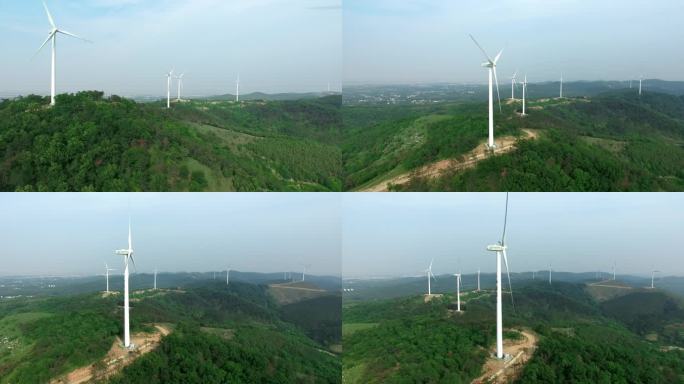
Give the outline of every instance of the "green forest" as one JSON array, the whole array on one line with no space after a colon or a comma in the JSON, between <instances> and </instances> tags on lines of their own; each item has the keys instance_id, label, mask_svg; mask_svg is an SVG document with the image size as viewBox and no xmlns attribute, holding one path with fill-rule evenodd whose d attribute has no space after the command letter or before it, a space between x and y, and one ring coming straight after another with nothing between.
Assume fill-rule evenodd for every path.
<instances>
[{"instance_id":1,"label":"green forest","mask_svg":"<svg viewBox=\"0 0 684 384\"><path fill-rule=\"evenodd\" d=\"M521 141L515 151L486 158L467 170L447 173L437 178L413 177L409 183L390 187L398 191L684 191L684 97L649 92L641 97L627 92L612 92L589 98L531 100L529 115L523 119L516 115L520 110L520 104L503 104L502 113L495 113L496 135L520 137L522 128L539 132L538 139ZM345 178L344 189L361 189L370 183L378 183L390 176L412 171L422 165L445 159L458 159L487 139L486 105L482 103L455 102L434 105L368 106L351 106L343 108L344 132L342 150Z\"/></svg>"},{"instance_id":2,"label":"green forest","mask_svg":"<svg viewBox=\"0 0 684 384\"><path fill-rule=\"evenodd\" d=\"M139 103L116 96L105 98L102 92L90 91L71 94L58 95L56 107L48 107L45 97L29 96L0 102L0 190L7 191L331 191L341 190L341 165L338 147L334 144L341 133L340 96L301 100L232 102L199 100L175 104L171 110L166 110L158 103Z\"/></svg>"},{"instance_id":3,"label":"green forest","mask_svg":"<svg viewBox=\"0 0 684 384\"><path fill-rule=\"evenodd\" d=\"M670 339L672 327L681 332L684 314L681 302L661 291L638 292L600 303L587 292L582 284L556 283L549 287L547 283L527 282L515 291L515 307L508 299L504 300L504 326L530 329L539 336L538 348L517 379L516 383L671 383L684 381L684 351L673 348L669 351L661 350L662 346L681 345L681 341ZM448 294L425 303L421 295L394 299L345 302L343 309L343 340L345 348L343 359L343 375L348 383L436 383L440 382L467 383L478 377L494 343L495 325L495 300L492 294L474 295L465 303L463 315L453 315L455 295ZM639 329L639 320L648 310L639 308L640 303L653 299L648 320L657 320L647 329ZM515 337L516 333L506 332L504 337ZM648 333L656 333L659 337L644 337Z\"/></svg>"},{"instance_id":4,"label":"green forest","mask_svg":"<svg viewBox=\"0 0 684 384\"><path fill-rule=\"evenodd\" d=\"M340 379L340 360L326 346L306 335L321 333L321 328L302 322L291 322L286 319L285 310L274 302L265 286L242 283L221 284L204 282L192 284L180 290L138 291L132 293L131 332L151 331L153 324L165 324L174 330L163 338L158 348L138 359L109 381L116 383L214 383L237 382L291 383L338 383ZM122 299L120 295L103 296L99 293L59 297L18 299L0 304L0 350L0 383L32 383L45 382L102 359L122 331ZM341 335L330 330L318 339L331 344L340 342ZM315 303L309 303L308 313L325 310Z\"/></svg>"}]
</instances>

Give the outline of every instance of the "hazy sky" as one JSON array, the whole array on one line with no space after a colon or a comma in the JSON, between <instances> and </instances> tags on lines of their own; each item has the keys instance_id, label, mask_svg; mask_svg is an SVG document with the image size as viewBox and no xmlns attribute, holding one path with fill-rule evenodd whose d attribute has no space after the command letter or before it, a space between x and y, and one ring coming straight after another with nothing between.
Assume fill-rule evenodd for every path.
<instances>
[{"instance_id":1,"label":"hazy sky","mask_svg":"<svg viewBox=\"0 0 684 384\"><path fill-rule=\"evenodd\" d=\"M500 49L506 48L499 63L500 82L511 76L516 69L528 74L529 81L557 80L563 71L566 80L625 80L642 74L648 78L659 78L667 80L682 80L682 66L677 64L684 62L684 29L680 27L683 13L681 0L492 0L345 0L343 4L344 24L344 79L345 83L483 82L487 81L486 69L479 67L484 57L467 35L473 34L493 58Z\"/></svg>"},{"instance_id":2,"label":"hazy sky","mask_svg":"<svg viewBox=\"0 0 684 384\"><path fill-rule=\"evenodd\" d=\"M303 264L311 264L309 271L314 274L341 275L340 196L335 194L281 193L162 193L158 194L144 193L123 194L105 193L40 193L36 194L0 193L0 242L2 246L0 275L73 274L101 274L105 263L121 271L122 259L112 251L127 247L127 231L129 207L132 216L133 244L138 272L151 272L157 266L161 272L225 270L229 266L236 270L266 272L301 270Z\"/></svg>"},{"instance_id":3,"label":"hazy sky","mask_svg":"<svg viewBox=\"0 0 684 384\"><path fill-rule=\"evenodd\" d=\"M654 267L667 275L684 275L684 255L681 244L684 227L684 194L678 193L511 193L510 197L507 241L511 271L546 270L550 261L554 270L575 272L612 270L613 261L617 262L617 273L648 274ZM343 273L345 277L389 276L422 274L434 257L433 273L437 274L454 273L460 268L463 273L475 273L478 267L487 272L495 272L495 254L486 251L486 246L501 239L506 193L356 194L343 195Z\"/></svg>"},{"instance_id":4,"label":"hazy sky","mask_svg":"<svg viewBox=\"0 0 684 384\"><path fill-rule=\"evenodd\" d=\"M333 90L339 89L342 61L341 0L46 0L58 27L93 41L89 44L63 35L58 37L58 93L87 89L95 89L125 95L166 95L166 72L173 68L186 72L185 95L206 95L234 93L236 76L240 72L242 92L262 91L271 93L282 92L325 91L329 81ZM31 58L45 39L50 27L40 0L0 0L0 95L20 92L49 93L50 71L50 49L47 45L35 58Z\"/></svg>"}]
</instances>

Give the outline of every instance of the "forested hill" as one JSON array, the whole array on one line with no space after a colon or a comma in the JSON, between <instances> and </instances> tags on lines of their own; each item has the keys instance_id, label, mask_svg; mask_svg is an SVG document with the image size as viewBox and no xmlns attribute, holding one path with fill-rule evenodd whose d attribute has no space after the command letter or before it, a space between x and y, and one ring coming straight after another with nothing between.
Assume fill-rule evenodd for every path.
<instances>
[{"instance_id":1,"label":"forested hill","mask_svg":"<svg viewBox=\"0 0 684 384\"><path fill-rule=\"evenodd\" d=\"M674 298L656 290L646 290L601 303L596 302L582 284L532 282L514 290L515 307L507 296L503 302L504 339L516 339L515 328L534 332L539 340L533 356L521 370L515 382L522 384L551 383L678 383L684 381L683 351L684 341L680 335L684 314L681 304ZM470 291L462 295L462 315L455 314L455 294L447 294L425 303L422 295L344 304L343 340L344 344L343 370L347 383L470 382L481 375L483 365L494 347L496 298L492 291L479 293Z\"/></svg>"},{"instance_id":2,"label":"forested hill","mask_svg":"<svg viewBox=\"0 0 684 384\"><path fill-rule=\"evenodd\" d=\"M47 298L18 298L0 303L0 383L46 383L76 369L95 363L94 382L123 383L185 383L190 384L239 382L248 383L340 383L340 361L328 350L328 345L339 344L340 335L330 332L324 333L317 325L289 320L288 309L279 307L270 297L266 286L241 283L203 282L182 289L136 290L131 293L131 334L133 339L162 325L170 331L153 351L141 356L109 380L103 379L105 357L110 350L120 351L120 337L122 333L122 295L97 293ZM310 315L328 311L328 306L313 302L306 309ZM306 335L316 335L320 343ZM337 327L341 323L338 312Z\"/></svg>"},{"instance_id":3,"label":"forested hill","mask_svg":"<svg viewBox=\"0 0 684 384\"><path fill-rule=\"evenodd\" d=\"M50 108L45 97L31 96L0 102L0 191L194 191L341 190L341 168L339 150L333 143L338 139L341 122L339 95L314 99L283 101L250 101L237 103L217 101L193 101L174 103L172 110L165 110L160 103L140 103L114 96L105 99L101 92L92 91L57 96L57 106Z\"/></svg>"},{"instance_id":4,"label":"forested hill","mask_svg":"<svg viewBox=\"0 0 684 384\"><path fill-rule=\"evenodd\" d=\"M647 92L640 97L632 90L619 90L589 98L539 99L527 100L528 116L520 119L521 103L504 103L503 112L495 115L497 137L522 135L522 129L536 133L536 139L523 140L516 145L516 149L501 155L488 157L463 170L447 173L437 178L433 175L423 178L413 176L411 182L394 186L393 190L406 191L647 191L684 191L684 96ZM343 157L345 172L345 188L360 189L390 180L394 175L411 172L417 168L447 159L466 160L471 151L486 140L487 132L486 103L462 102L423 106L354 106L343 109L344 123Z\"/></svg>"}]
</instances>

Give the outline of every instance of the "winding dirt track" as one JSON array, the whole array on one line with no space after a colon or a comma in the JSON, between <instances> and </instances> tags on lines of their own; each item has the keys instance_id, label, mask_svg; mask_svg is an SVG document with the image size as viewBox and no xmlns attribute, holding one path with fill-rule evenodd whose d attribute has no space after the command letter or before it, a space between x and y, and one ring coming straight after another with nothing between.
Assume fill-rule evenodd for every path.
<instances>
[{"instance_id":1,"label":"winding dirt track","mask_svg":"<svg viewBox=\"0 0 684 384\"><path fill-rule=\"evenodd\" d=\"M167 335L171 332L168 328L161 325L154 325L157 331L153 333L141 333L132 335L131 341L137 348L133 351L128 351L121 346L121 340L118 336L104 359L100 363L103 368L99 370L92 364L88 366L79 368L69 373L51 381L50 384L80 384L89 382L94 379L102 379L110 376L116 373L139 357L151 351L157 347L160 342L162 337Z\"/></svg>"},{"instance_id":2,"label":"winding dirt track","mask_svg":"<svg viewBox=\"0 0 684 384\"><path fill-rule=\"evenodd\" d=\"M519 341L508 340L504 340L504 351L512 357L506 361L499 360L494 358L490 358L486 361L483 375L473 381L471 384L492 383L506 383L513 382L522 369L524 365L533 355L538 342L538 336L531 331L527 330L519 330L525 338Z\"/></svg>"},{"instance_id":3,"label":"winding dirt track","mask_svg":"<svg viewBox=\"0 0 684 384\"><path fill-rule=\"evenodd\" d=\"M434 178L438 177L447 171L455 171L467 169L473 167L479 162L487 158L490 154L486 146L486 142L484 142L459 159L447 159L428 164L417 169L397 176L361 190L364 192L388 192L388 184L397 185L401 185L407 183L414 177L425 177ZM496 139L497 148L495 151L495 155L507 153L515 149L518 140L534 139L538 137L538 131L529 129L521 129L526 136L519 139L512 136L505 136Z\"/></svg>"}]
</instances>

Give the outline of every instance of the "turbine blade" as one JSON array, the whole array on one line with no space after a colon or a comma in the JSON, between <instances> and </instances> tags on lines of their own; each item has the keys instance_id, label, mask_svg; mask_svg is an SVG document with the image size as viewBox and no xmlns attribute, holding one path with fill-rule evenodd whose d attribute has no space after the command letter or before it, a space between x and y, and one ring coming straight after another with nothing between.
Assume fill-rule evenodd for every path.
<instances>
[{"instance_id":1,"label":"turbine blade","mask_svg":"<svg viewBox=\"0 0 684 384\"><path fill-rule=\"evenodd\" d=\"M132 254L129 255L129 256L133 264L134 269L134 273L137 273L137 269L134 258Z\"/></svg>"},{"instance_id":2,"label":"turbine blade","mask_svg":"<svg viewBox=\"0 0 684 384\"><path fill-rule=\"evenodd\" d=\"M507 222L508 203L508 199L509 195L507 191L506 196L506 202L505 209L504 224L503 229L502 238L501 242L502 246L505 245L505 241Z\"/></svg>"},{"instance_id":3,"label":"turbine blade","mask_svg":"<svg viewBox=\"0 0 684 384\"><path fill-rule=\"evenodd\" d=\"M430 263L429 268L428 268L430 271L431 273L431 269L433 264L434 259L432 259Z\"/></svg>"},{"instance_id":4,"label":"turbine blade","mask_svg":"<svg viewBox=\"0 0 684 384\"><path fill-rule=\"evenodd\" d=\"M512 287L511 283L510 274L507 257L507 253L504 247L503 253L504 261L506 269L509 285L509 289L511 297L511 301L514 312L515 311L515 307L513 297Z\"/></svg>"},{"instance_id":5,"label":"turbine blade","mask_svg":"<svg viewBox=\"0 0 684 384\"><path fill-rule=\"evenodd\" d=\"M56 27L53 19L45 2L43 1L44 8L45 10L50 23L53 29L56 29Z\"/></svg>"},{"instance_id":6,"label":"turbine blade","mask_svg":"<svg viewBox=\"0 0 684 384\"><path fill-rule=\"evenodd\" d=\"M496 65L504 50L503 49L498 52L500 53L498 53L493 61L494 64Z\"/></svg>"},{"instance_id":7,"label":"turbine blade","mask_svg":"<svg viewBox=\"0 0 684 384\"><path fill-rule=\"evenodd\" d=\"M57 32L76 38L89 43L93 43L93 42L87 39L86 39L74 34L67 31L61 30L57 30Z\"/></svg>"},{"instance_id":8,"label":"turbine blade","mask_svg":"<svg viewBox=\"0 0 684 384\"><path fill-rule=\"evenodd\" d=\"M44 42L40 47L34 54L32 57L32 58L36 56L48 42L50 39L54 37L54 32L48 36Z\"/></svg>"},{"instance_id":9,"label":"turbine blade","mask_svg":"<svg viewBox=\"0 0 684 384\"><path fill-rule=\"evenodd\" d=\"M470 37L477 46L481 51L484 55L487 60L491 63L492 61L491 59L486 52L482 47L470 33L469 35Z\"/></svg>"},{"instance_id":10,"label":"turbine blade","mask_svg":"<svg viewBox=\"0 0 684 384\"><path fill-rule=\"evenodd\" d=\"M130 216L129 218L129 223L128 240L128 249L129 251L132 250L132 244L131 229L131 225Z\"/></svg>"},{"instance_id":11,"label":"turbine blade","mask_svg":"<svg viewBox=\"0 0 684 384\"><path fill-rule=\"evenodd\" d=\"M496 68L496 66L493 66L492 70L493 69L496 86L497 96L500 113L502 113L501 101L500 96L499 89L498 78Z\"/></svg>"}]
</instances>

